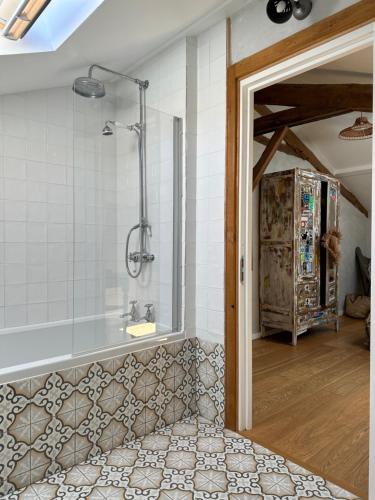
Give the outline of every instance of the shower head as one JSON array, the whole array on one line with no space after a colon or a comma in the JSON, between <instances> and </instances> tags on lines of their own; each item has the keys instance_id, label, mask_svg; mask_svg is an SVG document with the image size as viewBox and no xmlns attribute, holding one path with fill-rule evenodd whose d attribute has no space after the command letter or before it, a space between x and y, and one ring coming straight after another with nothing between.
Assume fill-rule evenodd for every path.
<instances>
[{"instance_id":1,"label":"shower head","mask_svg":"<svg viewBox=\"0 0 375 500\"><path fill-rule=\"evenodd\" d=\"M114 134L113 129L108 124L113 122L107 121L102 131L102 135L105 136L110 136Z\"/></svg>"},{"instance_id":2,"label":"shower head","mask_svg":"<svg viewBox=\"0 0 375 500\"><path fill-rule=\"evenodd\" d=\"M73 91L77 94L84 97L91 98L100 98L104 97L106 93L105 91L105 87L102 81L96 79L89 76L79 77L75 79L73 86Z\"/></svg>"},{"instance_id":3,"label":"shower head","mask_svg":"<svg viewBox=\"0 0 375 500\"><path fill-rule=\"evenodd\" d=\"M119 121L107 120L103 129L102 130L102 135L106 136L110 136L114 134L114 132L113 128L117 128L124 129L131 131L135 131L139 136L141 128L140 124L136 123L132 125L126 125Z\"/></svg>"}]
</instances>

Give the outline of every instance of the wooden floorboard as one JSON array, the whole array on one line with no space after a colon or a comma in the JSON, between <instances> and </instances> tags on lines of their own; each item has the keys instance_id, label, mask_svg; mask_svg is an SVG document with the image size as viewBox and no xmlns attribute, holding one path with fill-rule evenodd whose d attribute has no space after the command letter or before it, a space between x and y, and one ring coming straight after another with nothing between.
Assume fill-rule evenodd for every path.
<instances>
[{"instance_id":1,"label":"wooden floorboard","mask_svg":"<svg viewBox=\"0 0 375 500\"><path fill-rule=\"evenodd\" d=\"M342 317L338 335L329 326L314 329L299 337L297 347L290 346L290 335L285 333L254 341L253 346L253 429L243 434L347 489L364 499L368 499L369 396L369 377L370 359L369 352L365 346L364 321Z\"/></svg>"}]
</instances>

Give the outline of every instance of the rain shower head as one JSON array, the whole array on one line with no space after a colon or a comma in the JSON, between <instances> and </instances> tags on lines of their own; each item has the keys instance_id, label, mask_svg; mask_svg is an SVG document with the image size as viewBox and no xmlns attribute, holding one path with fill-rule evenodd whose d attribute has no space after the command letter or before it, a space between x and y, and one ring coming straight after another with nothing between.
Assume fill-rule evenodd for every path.
<instances>
[{"instance_id":1,"label":"rain shower head","mask_svg":"<svg viewBox=\"0 0 375 500\"><path fill-rule=\"evenodd\" d=\"M105 87L102 81L96 79L89 76L79 77L75 79L73 86L73 91L77 94L83 97L92 98L100 98L104 97L106 93L105 91Z\"/></svg>"}]
</instances>

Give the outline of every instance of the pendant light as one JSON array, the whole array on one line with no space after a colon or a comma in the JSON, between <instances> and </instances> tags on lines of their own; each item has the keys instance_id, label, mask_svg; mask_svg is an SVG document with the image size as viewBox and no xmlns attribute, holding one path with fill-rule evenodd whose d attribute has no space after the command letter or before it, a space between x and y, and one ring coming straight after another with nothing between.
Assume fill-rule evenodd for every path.
<instances>
[{"instance_id":1,"label":"pendant light","mask_svg":"<svg viewBox=\"0 0 375 500\"><path fill-rule=\"evenodd\" d=\"M361 140L368 139L372 138L373 134L373 126L366 117L363 117L361 112L361 116L355 120L355 123L350 127L343 129L339 134L339 138L343 140Z\"/></svg>"},{"instance_id":2,"label":"pendant light","mask_svg":"<svg viewBox=\"0 0 375 500\"><path fill-rule=\"evenodd\" d=\"M275 23L280 24L287 22L293 15L297 20L304 20L310 13L312 9L312 0L268 0L267 7L267 14L270 20Z\"/></svg>"}]
</instances>

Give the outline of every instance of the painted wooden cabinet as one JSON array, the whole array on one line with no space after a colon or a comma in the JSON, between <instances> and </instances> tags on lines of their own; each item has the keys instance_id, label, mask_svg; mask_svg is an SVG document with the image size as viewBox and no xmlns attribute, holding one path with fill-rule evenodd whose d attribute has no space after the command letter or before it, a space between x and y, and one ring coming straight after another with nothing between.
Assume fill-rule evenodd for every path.
<instances>
[{"instance_id":1,"label":"painted wooden cabinet","mask_svg":"<svg viewBox=\"0 0 375 500\"><path fill-rule=\"evenodd\" d=\"M332 177L300 169L286 171L263 175L260 187L259 227L260 261L260 321L262 337L280 331L290 331L292 335L292 344L296 345L298 336L314 326L326 323L333 322L338 330L338 267L321 243L323 235L331 229L338 229L339 203L339 182Z\"/></svg>"}]
</instances>

